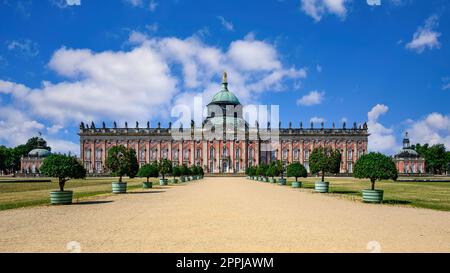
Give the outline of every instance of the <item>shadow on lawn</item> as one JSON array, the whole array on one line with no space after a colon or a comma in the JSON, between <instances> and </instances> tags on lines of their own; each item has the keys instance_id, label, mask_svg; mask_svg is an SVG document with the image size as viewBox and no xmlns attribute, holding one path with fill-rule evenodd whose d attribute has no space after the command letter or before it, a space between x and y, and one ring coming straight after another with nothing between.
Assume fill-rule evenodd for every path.
<instances>
[{"instance_id":1,"label":"shadow on lawn","mask_svg":"<svg viewBox=\"0 0 450 273\"><path fill-rule=\"evenodd\" d=\"M111 200L107 201L82 201L74 203L72 204L75 205L85 205L102 204L111 203L114 201L110 201Z\"/></svg>"},{"instance_id":2,"label":"shadow on lawn","mask_svg":"<svg viewBox=\"0 0 450 273\"><path fill-rule=\"evenodd\" d=\"M407 205L412 203L412 202L404 200L385 200L381 203L385 204L398 205Z\"/></svg>"},{"instance_id":3,"label":"shadow on lawn","mask_svg":"<svg viewBox=\"0 0 450 273\"><path fill-rule=\"evenodd\" d=\"M348 190L331 190L331 193L338 194L344 194L357 195L361 195L360 192L356 191Z\"/></svg>"},{"instance_id":4,"label":"shadow on lawn","mask_svg":"<svg viewBox=\"0 0 450 273\"><path fill-rule=\"evenodd\" d=\"M148 194L159 193L163 193L166 191L136 191L134 192L128 192L128 194Z\"/></svg>"}]
</instances>

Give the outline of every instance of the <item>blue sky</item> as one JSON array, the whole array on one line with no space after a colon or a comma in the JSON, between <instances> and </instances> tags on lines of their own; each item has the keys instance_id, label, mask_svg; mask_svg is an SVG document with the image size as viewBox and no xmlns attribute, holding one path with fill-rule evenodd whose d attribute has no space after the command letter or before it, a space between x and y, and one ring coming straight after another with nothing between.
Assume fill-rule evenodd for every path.
<instances>
[{"instance_id":1,"label":"blue sky","mask_svg":"<svg viewBox=\"0 0 450 273\"><path fill-rule=\"evenodd\" d=\"M409 130L412 142L445 143L450 149L450 47L450 2L443 0L381 0L381 5L368 5L365 0L280 0L248 1L126 0L108 1L92 0L0 0L0 145L15 146L41 131L56 151L78 153L78 126L80 121L100 123L104 120L109 124L113 121L144 124L148 120L165 124L171 120L170 111L174 105L182 103L191 105L194 95L202 95L205 103L220 89L221 71L229 71L230 89L246 104L280 104L280 118L283 125L316 122L316 127L323 120L329 128L334 121L337 125L368 122L371 135L369 145L371 149L391 154L399 149L403 133Z\"/></svg>"}]
</instances>

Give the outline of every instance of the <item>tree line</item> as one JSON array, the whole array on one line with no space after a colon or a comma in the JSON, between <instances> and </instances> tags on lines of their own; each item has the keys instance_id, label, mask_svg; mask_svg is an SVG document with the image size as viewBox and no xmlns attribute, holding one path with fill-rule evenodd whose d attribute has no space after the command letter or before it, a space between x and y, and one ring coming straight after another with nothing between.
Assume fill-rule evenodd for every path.
<instances>
[{"instance_id":1,"label":"tree line","mask_svg":"<svg viewBox=\"0 0 450 273\"><path fill-rule=\"evenodd\" d=\"M450 151L447 151L444 144L438 144L430 146L429 144L420 145L422 144L417 144L410 147L414 150L422 157L425 159L425 163L426 173L433 174L444 174L449 171L450 157Z\"/></svg>"}]
</instances>

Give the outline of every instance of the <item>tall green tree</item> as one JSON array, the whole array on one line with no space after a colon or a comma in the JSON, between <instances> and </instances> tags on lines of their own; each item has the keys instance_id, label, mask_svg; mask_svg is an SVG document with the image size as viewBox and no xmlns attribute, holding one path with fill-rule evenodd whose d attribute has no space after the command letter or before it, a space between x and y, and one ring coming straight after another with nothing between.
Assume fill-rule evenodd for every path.
<instances>
[{"instance_id":1,"label":"tall green tree","mask_svg":"<svg viewBox=\"0 0 450 273\"><path fill-rule=\"evenodd\" d=\"M287 166L287 177L295 177L295 181L297 182L298 181L298 177L302 177L306 178L307 176L307 171L305 167L301 164L299 162L295 162Z\"/></svg>"},{"instance_id":2,"label":"tall green tree","mask_svg":"<svg viewBox=\"0 0 450 273\"><path fill-rule=\"evenodd\" d=\"M371 183L371 189L374 190L375 188L375 182L378 180L384 180L389 179L396 180L398 177L398 172L396 166L394 162L391 158L380 153L370 153L360 157L356 162L353 174L355 178L366 179L370 179Z\"/></svg>"},{"instance_id":3,"label":"tall green tree","mask_svg":"<svg viewBox=\"0 0 450 273\"><path fill-rule=\"evenodd\" d=\"M186 164L182 164L180 167L180 174L181 176L185 176L189 175L189 169L187 165Z\"/></svg>"},{"instance_id":4,"label":"tall green tree","mask_svg":"<svg viewBox=\"0 0 450 273\"><path fill-rule=\"evenodd\" d=\"M65 183L71 179L81 179L86 177L86 170L81 164L75 157L57 154L53 154L44 159L40 169L40 172L46 176L58 178L59 185L60 191L64 191Z\"/></svg>"},{"instance_id":5,"label":"tall green tree","mask_svg":"<svg viewBox=\"0 0 450 273\"><path fill-rule=\"evenodd\" d=\"M432 145L427 144L421 145L422 144L417 144L410 147L413 149L421 156L425 158L426 172L433 174L441 174L445 173L448 169L448 163L450 162L447 156L447 152L444 144L440 144Z\"/></svg>"},{"instance_id":6,"label":"tall green tree","mask_svg":"<svg viewBox=\"0 0 450 273\"><path fill-rule=\"evenodd\" d=\"M277 160L275 163L275 167L276 171L275 170L276 176L281 176L282 179L286 170L281 160Z\"/></svg>"},{"instance_id":7,"label":"tall green tree","mask_svg":"<svg viewBox=\"0 0 450 273\"><path fill-rule=\"evenodd\" d=\"M161 174L163 180L165 179L165 175L170 174L172 171L172 162L170 160L166 159L162 159L158 164L160 174Z\"/></svg>"},{"instance_id":8,"label":"tall green tree","mask_svg":"<svg viewBox=\"0 0 450 273\"><path fill-rule=\"evenodd\" d=\"M139 170L137 174L138 177L144 177L148 180L146 181L149 182L149 178L151 177L155 178L159 176L159 172L158 167L156 163L152 163L150 164L146 164L142 166Z\"/></svg>"},{"instance_id":9,"label":"tall green tree","mask_svg":"<svg viewBox=\"0 0 450 273\"><path fill-rule=\"evenodd\" d=\"M111 171L114 176L119 176L119 183L122 183L123 176L127 175L131 178L135 177L138 171L139 167L134 149L128 149L121 145L112 147L108 152L108 155L106 160L106 164L107 168Z\"/></svg>"},{"instance_id":10,"label":"tall green tree","mask_svg":"<svg viewBox=\"0 0 450 273\"><path fill-rule=\"evenodd\" d=\"M174 178L175 180L176 178L176 177L181 175L181 171L180 166L174 166L172 169L172 174Z\"/></svg>"},{"instance_id":11,"label":"tall green tree","mask_svg":"<svg viewBox=\"0 0 450 273\"><path fill-rule=\"evenodd\" d=\"M269 166L264 163L262 163L258 165L256 173L259 176L266 176L266 172L268 167Z\"/></svg>"},{"instance_id":12,"label":"tall green tree","mask_svg":"<svg viewBox=\"0 0 450 273\"><path fill-rule=\"evenodd\" d=\"M266 171L265 175L269 177L272 177L273 178L278 175L279 172L277 167L275 163L276 162L271 162L267 168Z\"/></svg>"},{"instance_id":13,"label":"tall green tree","mask_svg":"<svg viewBox=\"0 0 450 273\"><path fill-rule=\"evenodd\" d=\"M324 183L324 178L326 173L338 173L340 169L340 165L341 159L340 153L331 149L321 147L317 147L319 148L314 149L310 156L309 161L310 170L312 174L321 174L321 179Z\"/></svg>"},{"instance_id":14,"label":"tall green tree","mask_svg":"<svg viewBox=\"0 0 450 273\"><path fill-rule=\"evenodd\" d=\"M11 170L13 157L12 156L12 149L8 148L4 146L0 146L0 172L3 172L8 174L10 171Z\"/></svg>"},{"instance_id":15,"label":"tall green tree","mask_svg":"<svg viewBox=\"0 0 450 273\"><path fill-rule=\"evenodd\" d=\"M139 169L139 165L136 154L135 150L131 148L130 150L129 148L127 155L129 163L129 165L128 176L131 178L135 178L137 173Z\"/></svg>"}]
</instances>

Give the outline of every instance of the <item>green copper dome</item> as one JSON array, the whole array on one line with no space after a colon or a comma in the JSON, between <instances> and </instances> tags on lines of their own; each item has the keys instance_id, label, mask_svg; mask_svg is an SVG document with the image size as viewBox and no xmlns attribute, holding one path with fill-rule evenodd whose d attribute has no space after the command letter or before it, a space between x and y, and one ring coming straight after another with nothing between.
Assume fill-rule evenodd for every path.
<instances>
[{"instance_id":1,"label":"green copper dome","mask_svg":"<svg viewBox=\"0 0 450 273\"><path fill-rule=\"evenodd\" d=\"M227 74L225 71L223 78L222 89L215 95L214 96L211 102L211 104L218 104L235 105L239 105L240 103L238 99L233 93L228 90Z\"/></svg>"},{"instance_id":2,"label":"green copper dome","mask_svg":"<svg viewBox=\"0 0 450 273\"><path fill-rule=\"evenodd\" d=\"M33 149L33 150L29 152L28 156L33 157L38 157L40 158L49 156L51 153L51 152L45 149L37 148L38 149Z\"/></svg>"}]
</instances>

